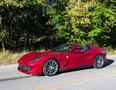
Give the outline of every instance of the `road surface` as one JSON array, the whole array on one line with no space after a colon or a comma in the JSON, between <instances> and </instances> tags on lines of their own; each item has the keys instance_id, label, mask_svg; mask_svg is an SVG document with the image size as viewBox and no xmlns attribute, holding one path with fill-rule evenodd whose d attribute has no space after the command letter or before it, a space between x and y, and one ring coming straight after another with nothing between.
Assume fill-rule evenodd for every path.
<instances>
[{"instance_id":1,"label":"road surface","mask_svg":"<svg viewBox=\"0 0 116 90\"><path fill-rule=\"evenodd\" d=\"M80 69L67 72L63 72L55 76L50 77L46 76L36 76L28 75L21 73L16 70L17 65L3 66L0 67L0 90L116 90L116 55L112 55L114 56L108 56L108 62L106 63L104 68L100 69L88 68L84 69Z\"/></svg>"}]
</instances>

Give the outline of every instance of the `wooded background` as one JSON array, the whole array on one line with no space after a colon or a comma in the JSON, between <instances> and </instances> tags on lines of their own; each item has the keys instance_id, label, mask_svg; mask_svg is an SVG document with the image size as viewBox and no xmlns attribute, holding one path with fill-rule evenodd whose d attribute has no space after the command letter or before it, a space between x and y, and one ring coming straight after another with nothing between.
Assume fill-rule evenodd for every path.
<instances>
[{"instance_id":1,"label":"wooded background","mask_svg":"<svg viewBox=\"0 0 116 90\"><path fill-rule=\"evenodd\" d=\"M33 50L46 49L50 49L62 43L71 42L76 42L82 44L88 44L88 43L92 44L92 43L107 47L115 48L116 46L116 0L0 0L0 49L4 48L9 49L14 51L23 50Z\"/></svg>"}]
</instances>

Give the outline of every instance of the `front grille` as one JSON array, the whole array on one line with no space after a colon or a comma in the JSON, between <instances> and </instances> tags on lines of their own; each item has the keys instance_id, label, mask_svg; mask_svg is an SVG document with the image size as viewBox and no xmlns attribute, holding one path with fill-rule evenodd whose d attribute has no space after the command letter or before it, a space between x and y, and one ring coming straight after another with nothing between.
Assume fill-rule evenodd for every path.
<instances>
[{"instance_id":1,"label":"front grille","mask_svg":"<svg viewBox=\"0 0 116 90\"><path fill-rule=\"evenodd\" d=\"M26 72L30 71L31 69L31 67L20 64L19 63L19 68L20 68Z\"/></svg>"}]
</instances>

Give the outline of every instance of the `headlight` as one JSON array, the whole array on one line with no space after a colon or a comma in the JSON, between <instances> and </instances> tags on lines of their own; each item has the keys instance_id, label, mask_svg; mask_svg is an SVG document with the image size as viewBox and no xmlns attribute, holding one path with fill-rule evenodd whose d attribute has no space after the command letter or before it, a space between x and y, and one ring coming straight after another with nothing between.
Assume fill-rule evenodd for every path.
<instances>
[{"instance_id":1,"label":"headlight","mask_svg":"<svg viewBox=\"0 0 116 90\"><path fill-rule=\"evenodd\" d=\"M38 57L29 62L29 63L33 63L38 61L43 57L41 56L39 57Z\"/></svg>"}]
</instances>

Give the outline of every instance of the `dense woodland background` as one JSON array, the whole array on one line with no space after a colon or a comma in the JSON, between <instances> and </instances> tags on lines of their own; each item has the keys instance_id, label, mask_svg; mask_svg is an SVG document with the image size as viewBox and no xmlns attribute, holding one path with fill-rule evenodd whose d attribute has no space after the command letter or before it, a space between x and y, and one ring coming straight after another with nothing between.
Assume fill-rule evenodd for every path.
<instances>
[{"instance_id":1,"label":"dense woodland background","mask_svg":"<svg viewBox=\"0 0 116 90\"><path fill-rule=\"evenodd\" d=\"M0 0L0 49L5 48L13 51L30 50L49 49L62 43L71 42L77 42L83 44L93 43L96 44L107 47L115 48L116 46L116 0Z\"/></svg>"}]
</instances>

